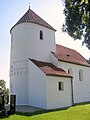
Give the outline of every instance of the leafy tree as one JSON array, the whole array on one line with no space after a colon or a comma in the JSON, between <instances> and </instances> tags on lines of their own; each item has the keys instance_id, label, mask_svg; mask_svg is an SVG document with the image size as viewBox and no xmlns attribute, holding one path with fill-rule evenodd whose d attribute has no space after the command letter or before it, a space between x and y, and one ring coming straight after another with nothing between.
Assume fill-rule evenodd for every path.
<instances>
[{"instance_id":1,"label":"leafy tree","mask_svg":"<svg viewBox=\"0 0 90 120\"><path fill-rule=\"evenodd\" d=\"M6 82L4 80L0 80L0 91L1 91L0 95L4 95L5 104L6 103L10 102L9 101L9 97L8 99L9 94L9 90L10 89L6 88Z\"/></svg>"},{"instance_id":2,"label":"leafy tree","mask_svg":"<svg viewBox=\"0 0 90 120\"><path fill-rule=\"evenodd\" d=\"M64 1L65 9L64 7L65 20L65 24L63 24L63 31L66 32L72 37L76 40L76 39L80 39L80 41L83 37L84 39L83 43L82 41L83 45L85 43L88 48L90 49L90 0L61 0Z\"/></svg>"}]
</instances>

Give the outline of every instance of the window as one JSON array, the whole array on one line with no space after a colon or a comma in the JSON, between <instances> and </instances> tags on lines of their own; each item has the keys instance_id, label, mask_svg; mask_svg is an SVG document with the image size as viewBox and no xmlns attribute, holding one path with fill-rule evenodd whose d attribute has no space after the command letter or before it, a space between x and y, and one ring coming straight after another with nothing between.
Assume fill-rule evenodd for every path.
<instances>
[{"instance_id":1,"label":"window","mask_svg":"<svg viewBox=\"0 0 90 120\"><path fill-rule=\"evenodd\" d=\"M64 90L64 86L63 82L58 82L58 90L61 91L59 90L63 91Z\"/></svg>"},{"instance_id":2,"label":"window","mask_svg":"<svg viewBox=\"0 0 90 120\"><path fill-rule=\"evenodd\" d=\"M40 31L40 39L43 40L43 33L44 32Z\"/></svg>"},{"instance_id":3,"label":"window","mask_svg":"<svg viewBox=\"0 0 90 120\"><path fill-rule=\"evenodd\" d=\"M83 79L83 71L81 70L79 70L79 81L82 81Z\"/></svg>"}]
</instances>

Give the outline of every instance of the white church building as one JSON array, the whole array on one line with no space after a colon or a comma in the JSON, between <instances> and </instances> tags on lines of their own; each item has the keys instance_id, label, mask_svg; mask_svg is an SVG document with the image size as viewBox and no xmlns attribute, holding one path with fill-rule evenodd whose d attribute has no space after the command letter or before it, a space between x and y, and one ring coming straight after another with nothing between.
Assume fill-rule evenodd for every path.
<instances>
[{"instance_id":1,"label":"white church building","mask_svg":"<svg viewBox=\"0 0 90 120\"><path fill-rule=\"evenodd\" d=\"M26 105L47 109L53 109L71 106L78 103L85 102L89 102L90 100L90 65L88 64L86 59L76 51L72 49L59 45L58 46L55 42L55 32L56 30L41 18L29 8L29 9L13 27L12 27L10 31L11 37L11 48L10 69L10 93L16 95L16 104L19 105Z\"/></svg>"}]
</instances>

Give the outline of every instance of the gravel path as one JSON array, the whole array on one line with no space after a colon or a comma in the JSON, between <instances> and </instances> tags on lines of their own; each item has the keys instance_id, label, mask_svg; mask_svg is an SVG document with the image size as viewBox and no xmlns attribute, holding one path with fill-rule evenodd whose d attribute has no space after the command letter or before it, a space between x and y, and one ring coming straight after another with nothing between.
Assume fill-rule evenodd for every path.
<instances>
[{"instance_id":1,"label":"gravel path","mask_svg":"<svg viewBox=\"0 0 90 120\"><path fill-rule=\"evenodd\" d=\"M16 109L17 112L33 112L41 110L42 109L30 106L17 106Z\"/></svg>"},{"instance_id":2,"label":"gravel path","mask_svg":"<svg viewBox=\"0 0 90 120\"><path fill-rule=\"evenodd\" d=\"M38 108L26 105L17 105L16 108L16 112L33 112L43 110L40 108ZM7 111L10 110L10 106L8 105L6 106L5 107Z\"/></svg>"}]
</instances>

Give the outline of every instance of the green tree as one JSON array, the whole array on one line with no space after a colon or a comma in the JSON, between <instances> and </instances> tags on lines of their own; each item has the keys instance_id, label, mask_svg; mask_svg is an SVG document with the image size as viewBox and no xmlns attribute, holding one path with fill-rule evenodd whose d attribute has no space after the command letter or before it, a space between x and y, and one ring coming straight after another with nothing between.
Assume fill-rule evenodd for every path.
<instances>
[{"instance_id":1,"label":"green tree","mask_svg":"<svg viewBox=\"0 0 90 120\"><path fill-rule=\"evenodd\" d=\"M1 93L0 94L3 94L4 96L5 103L8 103L9 99L8 97L9 95L9 90L10 89L6 88L6 82L4 80L0 80L0 91Z\"/></svg>"},{"instance_id":2,"label":"green tree","mask_svg":"<svg viewBox=\"0 0 90 120\"><path fill-rule=\"evenodd\" d=\"M63 31L66 32L72 37L76 40L76 39L80 39L80 41L83 37L84 39L85 40L81 43L86 44L86 45L90 50L90 0L61 0L64 1L65 9L64 7L65 20L65 24L63 24Z\"/></svg>"}]
</instances>

